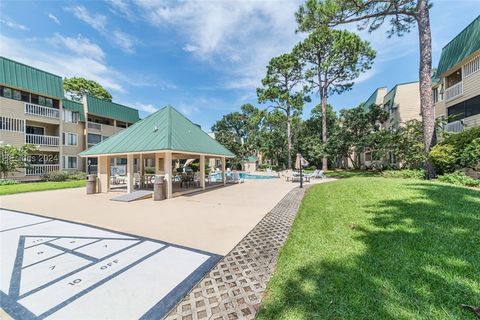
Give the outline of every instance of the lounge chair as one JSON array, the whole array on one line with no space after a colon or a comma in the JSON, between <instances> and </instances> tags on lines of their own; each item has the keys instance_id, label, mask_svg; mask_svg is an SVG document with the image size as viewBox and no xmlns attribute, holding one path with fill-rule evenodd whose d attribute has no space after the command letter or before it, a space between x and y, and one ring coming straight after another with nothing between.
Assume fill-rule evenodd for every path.
<instances>
[{"instance_id":1,"label":"lounge chair","mask_svg":"<svg viewBox=\"0 0 480 320\"><path fill-rule=\"evenodd\" d=\"M244 181L241 177L239 172L231 172L230 174L226 176L226 182L229 183L243 183Z\"/></svg>"},{"instance_id":2,"label":"lounge chair","mask_svg":"<svg viewBox=\"0 0 480 320\"><path fill-rule=\"evenodd\" d=\"M322 170L318 170L318 169L313 172L314 173L309 174L310 179L311 178L318 179L323 179L327 177L324 175L324 171Z\"/></svg>"}]
</instances>

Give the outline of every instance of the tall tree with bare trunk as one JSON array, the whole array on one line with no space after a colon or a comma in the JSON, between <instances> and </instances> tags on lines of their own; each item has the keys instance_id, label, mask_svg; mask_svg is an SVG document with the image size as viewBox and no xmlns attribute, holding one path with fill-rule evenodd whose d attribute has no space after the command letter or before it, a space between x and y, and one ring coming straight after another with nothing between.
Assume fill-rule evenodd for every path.
<instances>
[{"instance_id":1,"label":"tall tree with bare trunk","mask_svg":"<svg viewBox=\"0 0 480 320\"><path fill-rule=\"evenodd\" d=\"M285 113L287 121L287 138L288 158L287 163L288 169L292 169L292 120L294 116L301 114L304 103L310 100L307 94L307 90L302 86L303 76L302 74L303 66L299 60L293 54L283 54L271 59L268 66L266 75L262 80L262 87L257 89L257 95L260 103L270 102L273 103L272 108L279 110Z\"/></svg>"},{"instance_id":2,"label":"tall tree with bare trunk","mask_svg":"<svg viewBox=\"0 0 480 320\"><path fill-rule=\"evenodd\" d=\"M358 23L358 28L373 31L382 26L388 17L391 28L387 33L389 37L396 34L400 36L409 31L416 25L418 29L420 60L419 70L420 88L420 95L426 175L428 179L435 177L435 171L428 159L428 154L431 148L435 143L435 124L433 102L431 91L431 69L432 61L431 32L429 14L431 4L429 0L308 0L299 9L296 14L300 31L311 31L324 26L334 27L341 24Z\"/></svg>"},{"instance_id":3,"label":"tall tree with bare trunk","mask_svg":"<svg viewBox=\"0 0 480 320\"><path fill-rule=\"evenodd\" d=\"M375 56L375 52L370 46L368 42L363 40L355 34L344 30L334 30L327 27L319 27L309 34L307 38L296 46L293 50L293 54L299 57L299 60L305 64L306 68L304 75L306 81L310 84L309 89L319 92L322 116L322 142L325 146L328 140L327 131L327 98L333 94L339 94L352 88L355 79L363 72L371 68ZM328 170L327 154L324 154L322 160L322 170Z\"/></svg>"}]
</instances>

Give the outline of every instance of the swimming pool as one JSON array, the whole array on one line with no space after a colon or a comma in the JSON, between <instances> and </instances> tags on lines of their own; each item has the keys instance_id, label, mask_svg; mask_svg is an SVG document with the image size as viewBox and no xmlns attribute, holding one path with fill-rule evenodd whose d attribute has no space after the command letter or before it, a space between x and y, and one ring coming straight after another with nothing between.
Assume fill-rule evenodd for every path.
<instances>
[{"instance_id":1,"label":"swimming pool","mask_svg":"<svg viewBox=\"0 0 480 320\"><path fill-rule=\"evenodd\" d=\"M274 176L262 175L254 175L245 173L241 172L243 173L240 173L240 177L244 179L271 179L278 178Z\"/></svg>"}]
</instances>

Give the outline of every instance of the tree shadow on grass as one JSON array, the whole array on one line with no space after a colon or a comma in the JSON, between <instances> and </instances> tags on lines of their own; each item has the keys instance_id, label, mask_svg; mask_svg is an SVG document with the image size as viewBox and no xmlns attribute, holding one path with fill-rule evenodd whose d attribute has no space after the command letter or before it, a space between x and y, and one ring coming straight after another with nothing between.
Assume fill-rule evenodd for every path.
<instances>
[{"instance_id":1,"label":"tree shadow on grass","mask_svg":"<svg viewBox=\"0 0 480 320\"><path fill-rule=\"evenodd\" d=\"M366 209L372 216L367 226L360 225L351 232L354 240L362 242L365 248L352 258L327 259L314 261L293 270L285 278L273 279L272 283L274 299L267 299L261 310L260 318L267 319L475 319L474 314L460 308L461 303L480 305L480 192L463 188L422 182L407 183L406 189L415 190L416 198L390 199L370 204Z\"/></svg>"}]
</instances>

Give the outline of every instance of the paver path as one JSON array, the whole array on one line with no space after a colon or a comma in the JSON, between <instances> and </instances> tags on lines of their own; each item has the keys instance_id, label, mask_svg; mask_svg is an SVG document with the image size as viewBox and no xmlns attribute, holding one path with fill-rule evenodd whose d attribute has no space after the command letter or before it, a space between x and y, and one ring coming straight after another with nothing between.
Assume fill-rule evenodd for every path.
<instances>
[{"instance_id":1,"label":"paver path","mask_svg":"<svg viewBox=\"0 0 480 320\"><path fill-rule=\"evenodd\" d=\"M231 252L227 255L195 286L166 318L170 320L219 319L253 319L258 309L268 281L275 267L277 256L287 237L306 189L295 188L286 195L245 237Z\"/></svg>"}]
</instances>

